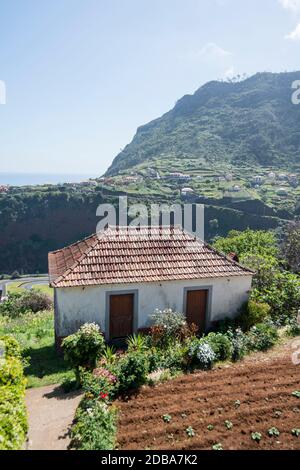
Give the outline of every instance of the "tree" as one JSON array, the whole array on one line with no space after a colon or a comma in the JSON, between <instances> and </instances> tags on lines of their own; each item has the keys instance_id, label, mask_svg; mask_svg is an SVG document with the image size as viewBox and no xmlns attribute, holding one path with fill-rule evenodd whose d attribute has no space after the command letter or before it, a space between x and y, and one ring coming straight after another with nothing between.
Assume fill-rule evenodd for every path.
<instances>
[{"instance_id":1,"label":"tree","mask_svg":"<svg viewBox=\"0 0 300 470\"><path fill-rule=\"evenodd\" d=\"M279 250L275 236L272 232L266 231L255 231L248 229L247 231L241 232L234 230L230 231L227 237L217 239L214 246L217 250L227 254L235 252L240 258L244 256L254 255L266 257L278 258Z\"/></svg>"},{"instance_id":2,"label":"tree","mask_svg":"<svg viewBox=\"0 0 300 470\"><path fill-rule=\"evenodd\" d=\"M279 265L278 261L275 257L269 256L265 256L249 253L251 254L244 254L240 257L240 261L242 265L246 266L255 272L255 275L253 279L253 287L261 291L261 290L269 288L272 284L274 280L274 276L279 272Z\"/></svg>"},{"instance_id":3,"label":"tree","mask_svg":"<svg viewBox=\"0 0 300 470\"><path fill-rule=\"evenodd\" d=\"M282 248L282 253L287 262L290 269L296 273L300 273L300 221L289 224L286 230L285 237Z\"/></svg>"}]
</instances>

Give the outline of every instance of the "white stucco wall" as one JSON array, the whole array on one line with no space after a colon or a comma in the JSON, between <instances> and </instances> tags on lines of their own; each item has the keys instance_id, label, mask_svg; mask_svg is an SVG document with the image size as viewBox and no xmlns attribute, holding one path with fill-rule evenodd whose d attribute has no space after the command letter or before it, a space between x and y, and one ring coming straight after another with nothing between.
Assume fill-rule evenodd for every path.
<instances>
[{"instance_id":1,"label":"white stucco wall","mask_svg":"<svg viewBox=\"0 0 300 470\"><path fill-rule=\"evenodd\" d=\"M124 285L66 288L56 289L55 295L56 313L55 326L57 336L63 337L73 333L83 324L87 322L94 322L100 325L102 331L108 331L107 319L108 306L108 297L107 293L137 291L136 302L137 314L136 327L142 328L150 325L151 321L150 317L156 308L162 309L169 308L185 313L185 288L210 288L207 325L214 321L227 317L234 317L241 306L248 298L252 280L251 276L234 277L186 281L176 281L157 283L131 284Z\"/></svg>"}]
</instances>

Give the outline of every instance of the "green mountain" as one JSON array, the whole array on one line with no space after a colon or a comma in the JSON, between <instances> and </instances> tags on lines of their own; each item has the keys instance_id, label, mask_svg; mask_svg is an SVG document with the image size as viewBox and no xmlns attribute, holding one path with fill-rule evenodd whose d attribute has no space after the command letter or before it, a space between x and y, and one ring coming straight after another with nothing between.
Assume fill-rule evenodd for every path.
<instances>
[{"instance_id":1,"label":"green mountain","mask_svg":"<svg viewBox=\"0 0 300 470\"><path fill-rule=\"evenodd\" d=\"M197 159L200 167L208 164L216 169L221 164L228 164L240 167L244 165L291 169L300 168L300 106L292 103L292 83L300 78L300 72L275 74L269 73L259 73L241 82L222 82L214 81L206 84L196 91L194 95L188 95L179 100L173 109L161 117L138 129L133 140L115 159L105 175L112 176L146 162L150 164L157 159L163 159L172 163L172 159Z\"/></svg>"}]
</instances>

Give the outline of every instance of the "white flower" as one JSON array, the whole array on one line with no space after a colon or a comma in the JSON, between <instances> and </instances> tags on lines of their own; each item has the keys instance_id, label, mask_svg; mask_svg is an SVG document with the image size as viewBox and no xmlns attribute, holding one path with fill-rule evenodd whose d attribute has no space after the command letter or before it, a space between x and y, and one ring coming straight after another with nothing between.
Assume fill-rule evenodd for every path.
<instances>
[{"instance_id":1,"label":"white flower","mask_svg":"<svg viewBox=\"0 0 300 470\"><path fill-rule=\"evenodd\" d=\"M83 334L90 335L97 333L99 334L101 331L99 326L95 323L85 323L80 329L80 330Z\"/></svg>"}]
</instances>

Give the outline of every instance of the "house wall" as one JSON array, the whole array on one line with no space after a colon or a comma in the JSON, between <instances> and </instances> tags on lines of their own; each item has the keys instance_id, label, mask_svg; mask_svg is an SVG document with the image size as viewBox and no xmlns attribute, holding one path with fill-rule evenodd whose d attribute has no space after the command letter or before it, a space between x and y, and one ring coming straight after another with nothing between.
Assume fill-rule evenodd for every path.
<instances>
[{"instance_id":1,"label":"house wall","mask_svg":"<svg viewBox=\"0 0 300 470\"><path fill-rule=\"evenodd\" d=\"M186 291L190 288L209 288L209 296L207 316L207 328L213 322L226 317L234 317L241 306L248 298L253 276L239 276L233 277L186 281L175 281L167 282L105 286L66 288L55 289L55 328L57 337L65 337L75 332L83 324L89 322L96 322L106 334L109 330L109 307L109 295L115 293L122 293L135 292L135 328L144 328L151 324L151 315L155 309L171 308L176 311L185 312L185 305Z\"/></svg>"}]
</instances>

